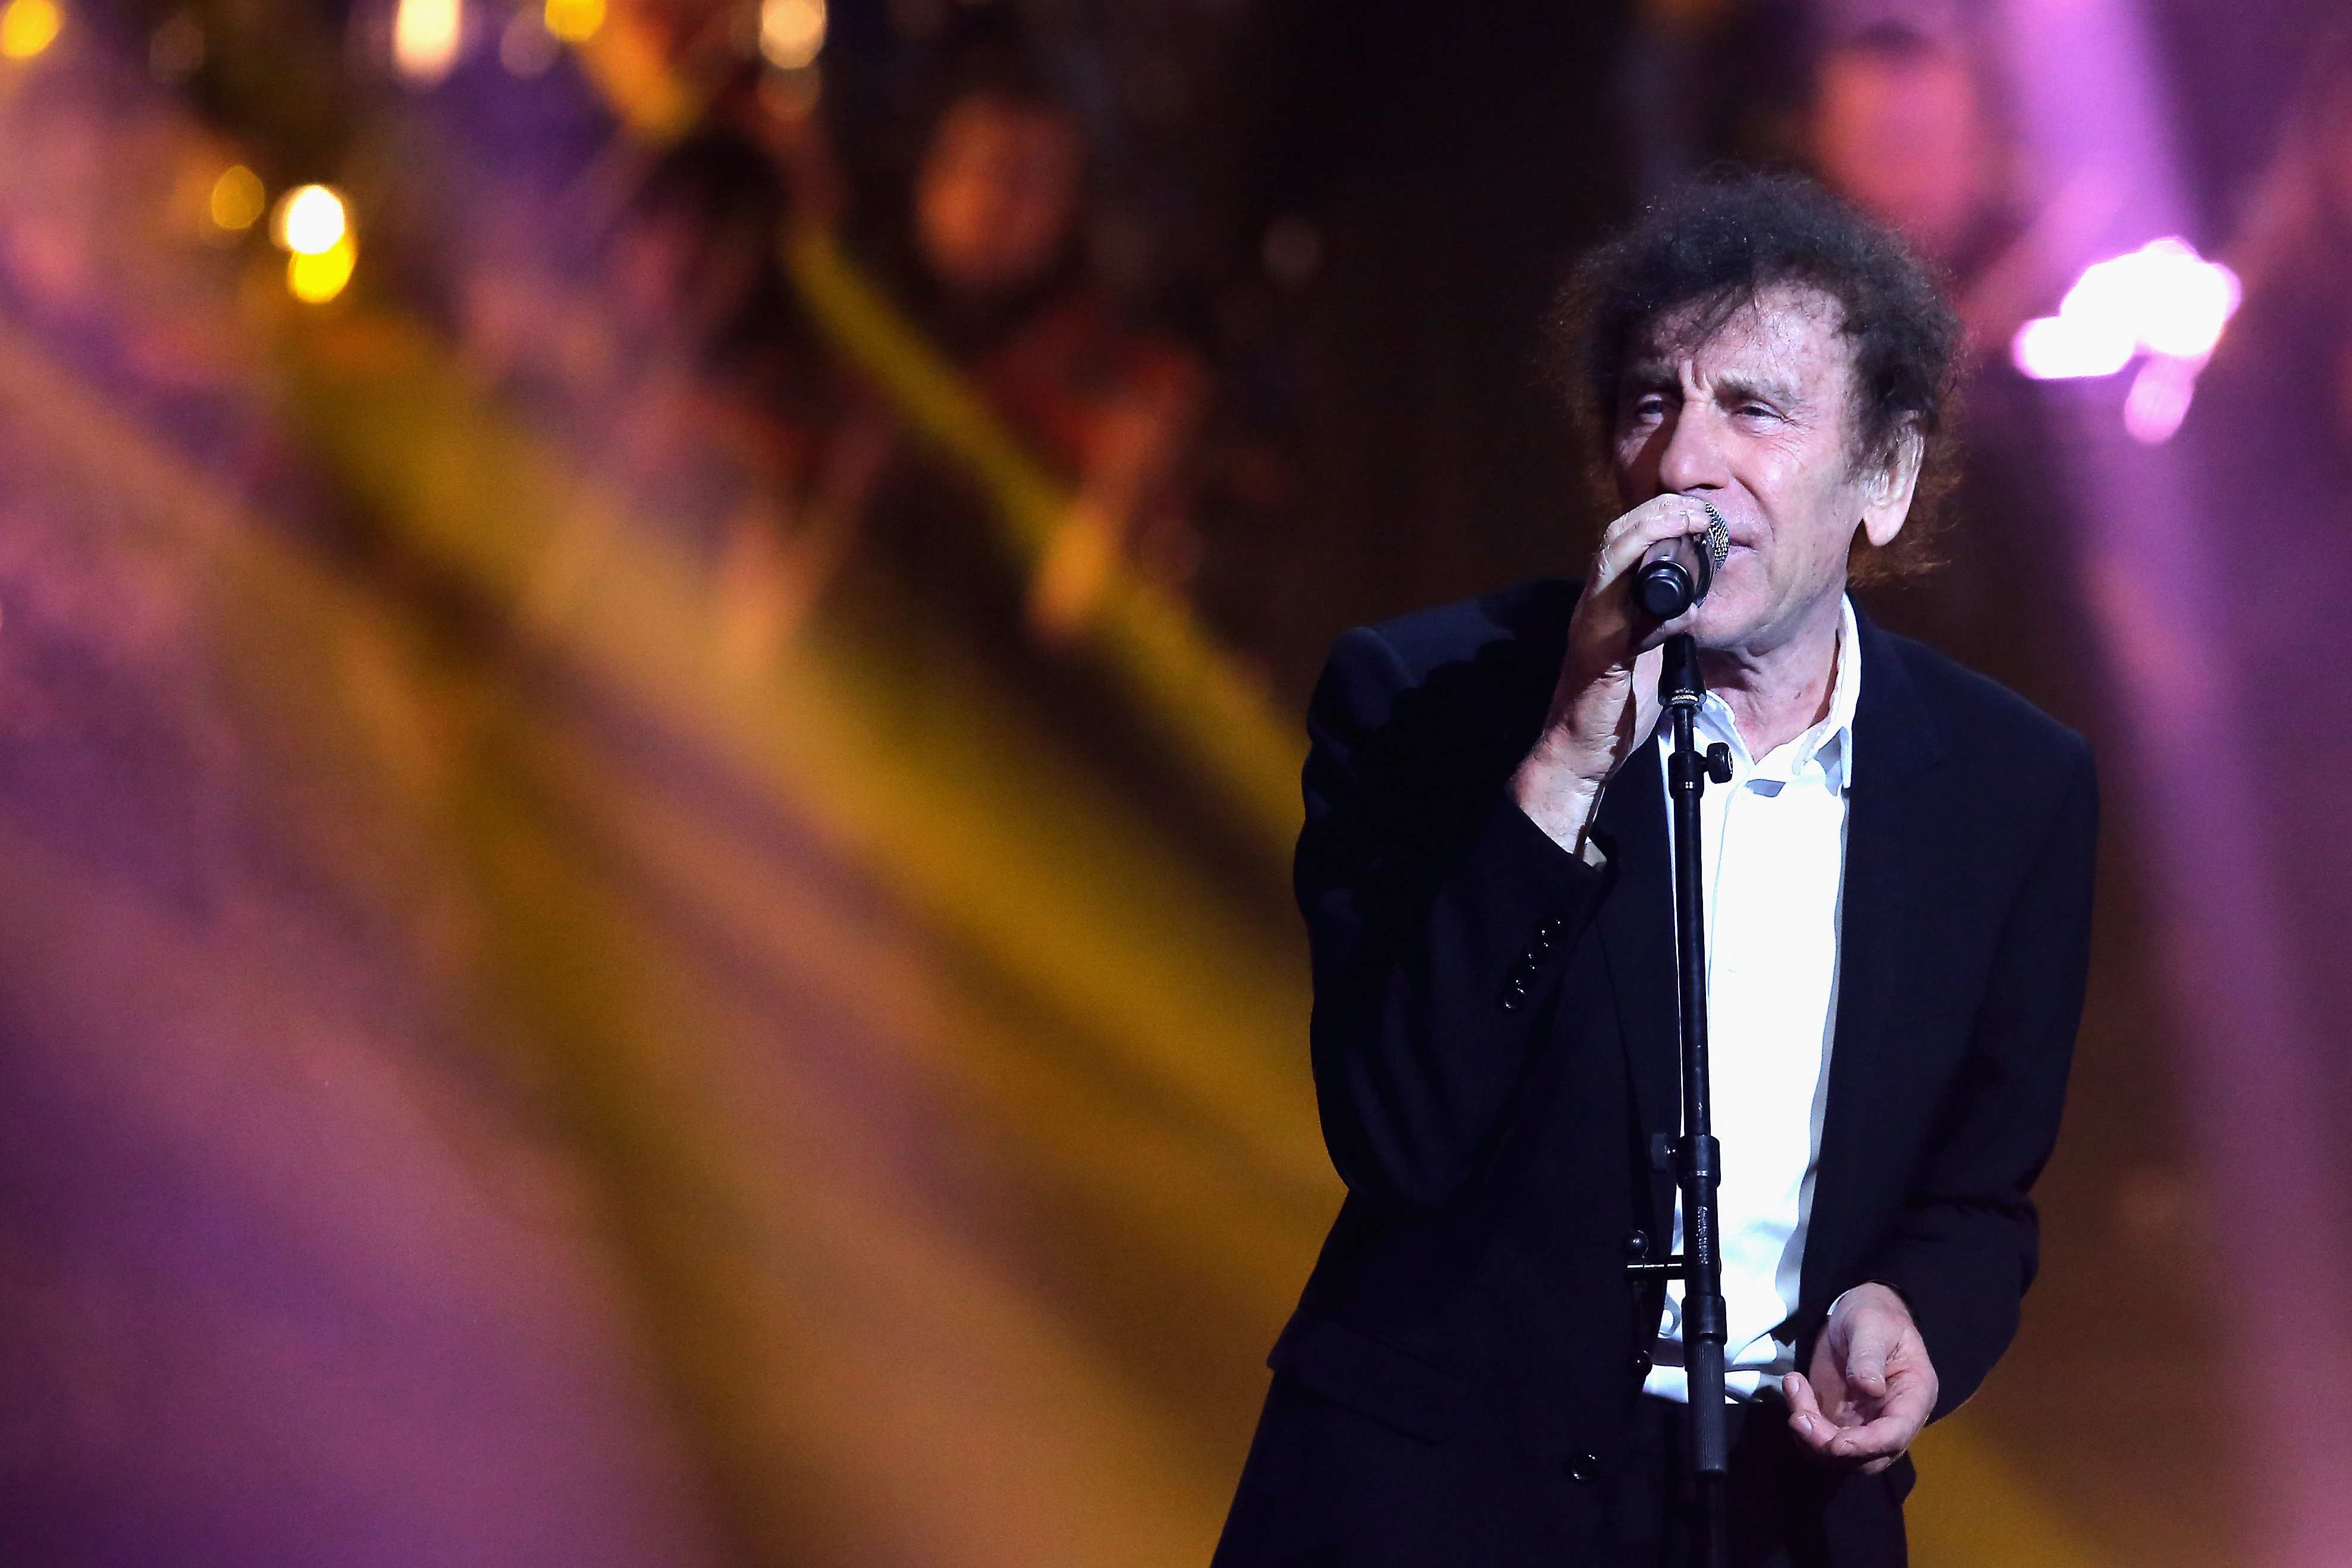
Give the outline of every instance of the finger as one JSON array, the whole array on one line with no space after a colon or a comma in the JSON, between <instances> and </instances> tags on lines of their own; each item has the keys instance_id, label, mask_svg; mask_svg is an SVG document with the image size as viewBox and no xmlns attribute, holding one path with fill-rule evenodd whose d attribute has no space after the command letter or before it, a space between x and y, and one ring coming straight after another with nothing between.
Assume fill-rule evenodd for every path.
<instances>
[{"instance_id":1,"label":"finger","mask_svg":"<svg viewBox=\"0 0 2352 1568\"><path fill-rule=\"evenodd\" d=\"M1793 1433L1816 1452L1826 1452L1830 1442L1840 1430L1823 1414L1810 1383L1800 1373L1791 1372L1783 1378L1782 1391L1790 1409L1790 1426Z\"/></svg>"},{"instance_id":2,"label":"finger","mask_svg":"<svg viewBox=\"0 0 2352 1568\"><path fill-rule=\"evenodd\" d=\"M1872 1401L1884 1397L1887 1387L1887 1361L1894 1337L1883 1317L1875 1312L1864 1312L1857 1315L1843 1369L1846 1383L1858 1394Z\"/></svg>"},{"instance_id":3,"label":"finger","mask_svg":"<svg viewBox=\"0 0 2352 1568\"><path fill-rule=\"evenodd\" d=\"M1901 1454L1916 1440L1932 1411L1934 1394L1932 1384L1914 1376L1898 1376L1881 1413L1874 1419L1843 1429L1830 1449L1833 1457L1867 1458Z\"/></svg>"},{"instance_id":4,"label":"finger","mask_svg":"<svg viewBox=\"0 0 2352 1568\"><path fill-rule=\"evenodd\" d=\"M1824 1331L1815 1349L1809 1370L1809 1384L1819 1407L1827 1413L1839 1411L1851 1402L1843 1370L1846 1354L1844 1325L1833 1320Z\"/></svg>"},{"instance_id":5,"label":"finger","mask_svg":"<svg viewBox=\"0 0 2352 1568\"><path fill-rule=\"evenodd\" d=\"M1704 533L1709 521L1705 508L1697 501L1675 493L1659 496L1619 518L1604 534L1596 570L1611 580L1631 568L1648 550L1662 541Z\"/></svg>"},{"instance_id":6,"label":"finger","mask_svg":"<svg viewBox=\"0 0 2352 1568\"><path fill-rule=\"evenodd\" d=\"M1659 496L1617 519L1604 535L1593 571L1594 588L1604 588L1633 568L1650 548L1662 541L1704 533L1709 522L1703 504L1676 493Z\"/></svg>"},{"instance_id":7,"label":"finger","mask_svg":"<svg viewBox=\"0 0 2352 1568\"><path fill-rule=\"evenodd\" d=\"M1908 1423L1914 1436L1924 1427L1932 1413L1939 1387L1932 1376L1922 1373L1916 1369L1898 1366L1889 1374L1888 1392L1880 1408L1880 1418Z\"/></svg>"},{"instance_id":8,"label":"finger","mask_svg":"<svg viewBox=\"0 0 2352 1568\"><path fill-rule=\"evenodd\" d=\"M1670 537L1679 531L1704 528L1706 519L1706 505L1699 498L1667 490L1634 506L1611 521L1603 531L1602 543L1612 543L1646 530L1664 529L1656 537Z\"/></svg>"},{"instance_id":9,"label":"finger","mask_svg":"<svg viewBox=\"0 0 2352 1568\"><path fill-rule=\"evenodd\" d=\"M1894 1416L1883 1416L1865 1424L1839 1431L1826 1446L1825 1451L1834 1459L1857 1464L1880 1458L1892 1458L1905 1452L1917 1435L1918 1426L1913 1422Z\"/></svg>"}]
</instances>

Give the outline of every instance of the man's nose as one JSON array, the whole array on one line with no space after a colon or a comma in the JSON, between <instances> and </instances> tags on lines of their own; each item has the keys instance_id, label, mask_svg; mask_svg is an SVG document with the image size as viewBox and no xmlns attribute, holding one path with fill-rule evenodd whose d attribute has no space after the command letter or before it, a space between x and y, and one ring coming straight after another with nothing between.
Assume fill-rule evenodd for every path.
<instances>
[{"instance_id":1,"label":"man's nose","mask_svg":"<svg viewBox=\"0 0 2352 1568\"><path fill-rule=\"evenodd\" d=\"M1663 489L1678 492L1723 488L1727 479L1719 435L1711 409L1697 399L1687 402L1674 421L1660 459L1659 481Z\"/></svg>"}]
</instances>

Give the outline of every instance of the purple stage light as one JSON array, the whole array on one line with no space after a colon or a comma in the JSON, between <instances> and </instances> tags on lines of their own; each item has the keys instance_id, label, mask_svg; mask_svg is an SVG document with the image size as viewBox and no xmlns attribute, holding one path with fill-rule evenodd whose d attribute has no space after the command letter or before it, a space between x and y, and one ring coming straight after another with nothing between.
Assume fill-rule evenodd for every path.
<instances>
[{"instance_id":1,"label":"purple stage light","mask_svg":"<svg viewBox=\"0 0 2352 1568\"><path fill-rule=\"evenodd\" d=\"M2217 1215L2202 1260L2213 1287L2233 1391L2215 1455L2248 1512L2238 1562L2251 1568L2340 1568L2352 1531L2352 1352L2324 1306L2352 1297L2352 1229L2344 1225L2341 1136L2325 1089L2340 1063L2341 1005L2297 964L2297 912L2272 859L2283 806L2310 800L2341 811L2342 785L2304 764L2245 700L2250 653L2277 634L2270 618L2224 588L2219 563L2245 542L2241 520L2208 500L2210 450L2160 441L2178 426L2203 358L2151 353L2124 404L2125 433L2112 428L2105 397L2052 398L2062 417L2098 416L2073 434L2083 498L2081 565L2114 683L2118 739L2105 776L2127 783L2143 841L2199 1173ZM2030 0L1996 8L2025 143L2050 192L2070 203L2083 238L2056 252L2070 266L2102 256L2120 260L2151 236L2190 232L2196 218L2183 184L2146 0ZM2211 346L2219 338L2210 280L2181 288L2177 257L2144 272L2179 317L2147 324L2134 287L2134 343L2147 349ZM2077 344L2042 327L2031 341L2033 363L2048 365ZM2260 432L2258 412L2221 422L2216 441ZM2117 300L2105 272L2076 313ZM2333 646L2305 651L2324 668Z\"/></svg>"},{"instance_id":2,"label":"purple stage light","mask_svg":"<svg viewBox=\"0 0 2352 1568\"><path fill-rule=\"evenodd\" d=\"M2243 296L2239 279L2227 266L2203 258L2185 239L2168 236L2088 267L2063 299L2057 314L2024 322L2012 342L2012 359L2020 372L2036 380L2097 378L2118 374L2143 353L2147 356L2126 402L2125 426L2135 438L2152 446L2169 438L2186 416L2199 374Z\"/></svg>"}]
</instances>

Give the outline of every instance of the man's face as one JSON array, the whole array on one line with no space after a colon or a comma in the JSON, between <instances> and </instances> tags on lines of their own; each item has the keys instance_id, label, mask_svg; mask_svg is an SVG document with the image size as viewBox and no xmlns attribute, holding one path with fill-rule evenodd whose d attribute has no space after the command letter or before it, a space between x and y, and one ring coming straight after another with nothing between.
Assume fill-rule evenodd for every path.
<instances>
[{"instance_id":1,"label":"man's face","mask_svg":"<svg viewBox=\"0 0 2352 1568\"><path fill-rule=\"evenodd\" d=\"M1696 309L1667 315L1633 342L1622 382L1613 439L1614 470L1622 501L1629 509L1668 490L1706 500L1724 517L1732 546L1691 626L1703 647L1765 652L1793 635L1843 591L1849 550L1858 524L1881 546L1894 540L1908 510L1916 465L1912 447L1890 470L1860 468L1853 459L1852 353L1840 331L1841 306L1819 291L1784 286L1767 290L1702 340L1695 332Z\"/></svg>"}]
</instances>

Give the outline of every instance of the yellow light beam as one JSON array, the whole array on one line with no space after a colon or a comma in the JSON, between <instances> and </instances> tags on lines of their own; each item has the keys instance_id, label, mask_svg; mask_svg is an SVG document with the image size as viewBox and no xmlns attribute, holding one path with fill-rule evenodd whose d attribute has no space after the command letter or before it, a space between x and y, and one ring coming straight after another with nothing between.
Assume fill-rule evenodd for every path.
<instances>
[{"instance_id":1,"label":"yellow light beam","mask_svg":"<svg viewBox=\"0 0 2352 1568\"><path fill-rule=\"evenodd\" d=\"M1286 863L1301 815L1297 779L1305 745L1294 726L1276 717L1256 683L1203 631L1181 599L1130 573L1116 570L1088 634L1093 650L1129 690L1179 765L1194 768L1221 794L1238 823L1254 833L1273 860ZM788 271L818 322L840 350L882 389L917 433L964 468L990 495L1001 525L1000 542L1033 570L1056 535L1075 500L1069 489L1035 458L960 371L857 268L828 230L802 226L787 235L783 247Z\"/></svg>"}]
</instances>

